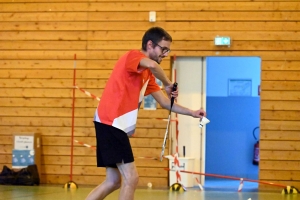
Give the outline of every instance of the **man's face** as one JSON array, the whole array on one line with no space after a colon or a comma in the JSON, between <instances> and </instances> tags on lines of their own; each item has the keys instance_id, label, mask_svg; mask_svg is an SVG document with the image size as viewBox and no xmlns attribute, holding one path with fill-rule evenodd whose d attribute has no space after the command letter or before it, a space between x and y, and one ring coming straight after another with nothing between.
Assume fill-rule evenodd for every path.
<instances>
[{"instance_id":1,"label":"man's face","mask_svg":"<svg viewBox=\"0 0 300 200\"><path fill-rule=\"evenodd\" d=\"M170 47L171 43L170 41L162 40L158 43L154 43L153 41L149 41L151 46L148 51L149 51L149 58L155 61L159 64L160 64L163 58L168 56L168 55L170 52Z\"/></svg>"}]
</instances>

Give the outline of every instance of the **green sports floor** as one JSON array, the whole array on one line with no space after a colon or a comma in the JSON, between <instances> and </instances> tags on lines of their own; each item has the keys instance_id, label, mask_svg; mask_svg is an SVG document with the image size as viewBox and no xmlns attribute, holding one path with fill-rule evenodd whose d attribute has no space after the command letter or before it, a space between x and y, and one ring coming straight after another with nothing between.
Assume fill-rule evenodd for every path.
<instances>
[{"instance_id":1,"label":"green sports floor","mask_svg":"<svg viewBox=\"0 0 300 200\"><path fill-rule=\"evenodd\" d=\"M209 190L200 191L199 188L188 188L188 190L184 192L178 192L170 191L167 189L155 189L141 188L136 190L135 196L135 200L293 200L300 199L300 194L283 194L279 191L270 191L262 192L246 190L241 192L237 192L236 190L228 188L229 189L214 189L210 188ZM62 186L47 185L33 186L12 186L0 185L0 200L83 200L94 187L80 187L77 189L68 190L63 188ZM105 199L108 200L117 200L118 198L119 191L117 190Z\"/></svg>"}]
</instances>

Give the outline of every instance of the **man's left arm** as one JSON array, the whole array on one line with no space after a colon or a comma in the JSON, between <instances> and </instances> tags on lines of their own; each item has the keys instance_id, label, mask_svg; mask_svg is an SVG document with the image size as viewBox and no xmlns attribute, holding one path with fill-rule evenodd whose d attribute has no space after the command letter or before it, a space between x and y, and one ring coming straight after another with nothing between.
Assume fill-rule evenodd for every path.
<instances>
[{"instance_id":1,"label":"man's left arm","mask_svg":"<svg viewBox=\"0 0 300 200\"><path fill-rule=\"evenodd\" d=\"M179 114L191 116L195 118L201 118L204 116L206 116L206 112L202 109L194 110L192 110L186 107L180 105L175 102L174 103L172 109L172 111ZM171 105L171 102L169 98L167 98L165 94L160 90L160 91L155 92L151 93L151 94L155 100L159 103L162 108L169 110Z\"/></svg>"}]
</instances>

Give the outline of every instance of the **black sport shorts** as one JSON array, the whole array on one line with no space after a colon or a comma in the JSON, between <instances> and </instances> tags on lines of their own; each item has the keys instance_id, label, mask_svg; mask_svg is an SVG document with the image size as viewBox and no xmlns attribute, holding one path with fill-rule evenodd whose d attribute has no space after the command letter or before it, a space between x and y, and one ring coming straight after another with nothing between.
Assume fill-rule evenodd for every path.
<instances>
[{"instance_id":1,"label":"black sport shorts","mask_svg":"<svg viewBox=\"0 0 300 200\"><path fill-rule=\"evenodd\" d=\"M129 163L134 161L133 153L131 147L129 139L126 133L123 131L112 126L97 122L94 122L95 126L97 143L97 166L100 167L112 167L117 168L116 163Z\"/></svg>"}]
</instances>

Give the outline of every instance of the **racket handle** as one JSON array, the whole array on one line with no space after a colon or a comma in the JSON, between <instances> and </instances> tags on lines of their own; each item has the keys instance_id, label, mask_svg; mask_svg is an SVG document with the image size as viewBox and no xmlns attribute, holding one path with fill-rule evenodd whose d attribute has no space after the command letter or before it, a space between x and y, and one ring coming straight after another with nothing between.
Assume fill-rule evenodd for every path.
<instances>
[{"instance_id":1,"label":"racket handle","mask_svg":"<svg viewBox=\"0 0 300 200\"><path fill-rule=\"evenodd\" d=\"M177 89L178 84L176 81L173 85L172 91L176 91ZM173 97L171 97L171 104L170 111L174 103L175 98Z\"/></svg>"}]
</instances>

